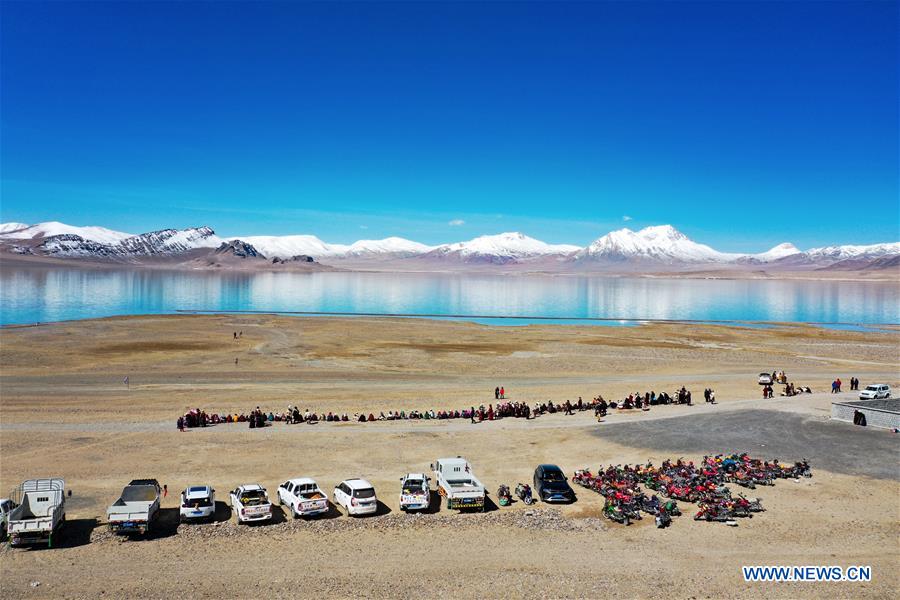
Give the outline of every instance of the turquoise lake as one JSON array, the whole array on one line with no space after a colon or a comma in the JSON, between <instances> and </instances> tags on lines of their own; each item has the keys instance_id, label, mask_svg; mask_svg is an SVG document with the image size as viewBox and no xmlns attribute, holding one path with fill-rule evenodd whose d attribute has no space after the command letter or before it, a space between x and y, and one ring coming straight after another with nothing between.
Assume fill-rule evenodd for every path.
<instances>
[{"instance_id":1,"label":"turquoise lake","mask_svg":"<svg viewBox=\"0 0 900 600\"><path fill-rule=\"evenodd\" d=\"M122 315L173 313L179 311L295 311L323 313L384 313L458 318L489 323L524 324L546 318L563 322L591 318L629 321L661 319L713 321L776 321L857 324L900 323L900 284L889 282L625 278L571 276L325 272L321 273L216 273L171 271L4 268L0 273L0 323L9 325ZM498 317L525 317L506 320Z\"/></svg>"}]
</instances>

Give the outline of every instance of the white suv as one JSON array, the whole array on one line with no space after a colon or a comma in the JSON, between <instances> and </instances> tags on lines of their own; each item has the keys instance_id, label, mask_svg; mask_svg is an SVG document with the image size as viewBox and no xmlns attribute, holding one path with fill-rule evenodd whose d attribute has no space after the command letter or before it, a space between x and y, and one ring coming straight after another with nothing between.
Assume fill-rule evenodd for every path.
<instances>
[{"instance_id":1,"label":"white suv","mask_svg":"<svg viewBox=\"0 0 900 600\"><path fill-rule=\"evenodd\" d=\"M333 498L335 505L343 506L351 516L376 514L377 510L377 500L374 488L367 480L355 478L343 481L334 489Z\"/></svg>"},{"instance_id":2,"label":"white suv","mask_svg":"<svg viewBox=\"0 0 900 600\"><path fill-rule=\"evenodd\" d=\"M207 485L202 486L190 486L182 492L181 496L180 513L180 519L182 522L192 520L213 520L215 513L215 490Z\"/></svg>"},{"instance_id":3,"label":"white suv","mask_svg":"<svg viewBox=\"0 0 900 600\"><path fill-rule=\"evenodd\" d=\"M873 384L867 386L864 390L860 391L859 396L860 399L870 399L891 398L891 391L889 385L883 384Z\"/></svg>"}]
</instances>

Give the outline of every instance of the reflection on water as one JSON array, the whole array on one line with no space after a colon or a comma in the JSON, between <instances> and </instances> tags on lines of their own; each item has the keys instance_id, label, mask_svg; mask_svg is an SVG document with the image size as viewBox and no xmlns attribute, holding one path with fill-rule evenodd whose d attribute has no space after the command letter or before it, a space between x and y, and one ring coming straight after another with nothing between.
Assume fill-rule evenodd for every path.
<instances>
[{"instance_id":1,"label":"reflection on water","mask_svg":"<svg viewBox=\"0 0 900 600\"><path fill-rule=\"evenodd\" d=\"M659 279L562 276L360 273L208 273L137 270L3 269L0 273L0 324L41 322L126 314L170 313L179 310L234 310L398 313L440 315L527 316L565 318L666 319L871 323L897 323L900 319L900 286L889 282L792 281Z\"/></svg>"}]
</instances>

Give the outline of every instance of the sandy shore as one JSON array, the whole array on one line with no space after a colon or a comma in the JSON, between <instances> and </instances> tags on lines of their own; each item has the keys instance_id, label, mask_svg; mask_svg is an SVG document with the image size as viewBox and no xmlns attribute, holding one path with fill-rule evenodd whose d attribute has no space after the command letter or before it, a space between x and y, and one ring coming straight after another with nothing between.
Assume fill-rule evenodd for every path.
<instances>
[{"instance_id":1,"label":"sandy shore","mask_svg":"<svg viewBox=\"0 0 900 600\"><path fill-rule=\"evenodd\" d=\"M488 327L465 323L404 319L293 318L261 316L120 317L0 331L0 489L6 491L28 476L63 476L74 493L68 504L69 531L59 549L1 551L2 597L243 597L256 596L393 597L423 594L427 597L889 597L897 588L900 563L900 472L894 434L828 422L833 377L900 384L899 333L862 333L793 326L759 329L698 325ZM781 460L811 459L815 477L755 491L768 510L734 529L680 518L668 530L657 530L647 521L625 528L600 519L601 497L581 490L578 502L552 513L515 506L484 514L460 515L443 510L417 517L398 512L398 478L406 471L423 471L438 456L466 455L492 494L500 484L529 480L536 463L555 462L568 472L581 467L720 452L740 449L762 454L804 451L803 456L777 455ZM454 408L492 402L494 385L505 385L512 400L561 401L600 394L611 400L635 391L693 389L700 405L656 407L648 413L612 414L600 425L587 413L473 424L464 421L396 422L276 426L255 431L240 423L178 433L174 419L187 407L243 413L256 406L277 412L292 403L319 413ZM288 477L313 476L329 492L342 478L362 475L373 481L383 503L380 517L355 520L334 512L325 520L245 528L229 524L176 528L177 492L188 484L211 483L221 499L238 483L260 482L272 491ZM103 514L125 483L136 477L156 477L173 492L165 501L167 529L153 540L125 541L110 536L102 526ZM754 584L742 581L741 565L872 565L872 583ZM756 374L777 368L820 393L793 399L760 400ZM714 387L720 404L703 405L702 388ZM882 468L854 468L855 463L878 463Z\"/></svg>"}]
</instances>

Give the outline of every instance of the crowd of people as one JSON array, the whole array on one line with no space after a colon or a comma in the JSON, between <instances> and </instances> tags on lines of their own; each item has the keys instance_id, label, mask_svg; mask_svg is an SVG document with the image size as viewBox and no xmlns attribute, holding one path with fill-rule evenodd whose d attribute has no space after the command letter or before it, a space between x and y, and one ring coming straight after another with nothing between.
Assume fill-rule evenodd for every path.
<instances>
[{"instance_id":1,"label":"crowd of people","mask_svg":"<svg viewBox=\"0 0 900 600\"><path fill-rule=\"evenodd\" d=\"M649 410L650 406L669 404L692 404L691 392L683 387L672 396L665 392L658 393L654 391L631 394L620 401L606 402L601 395L585 402L580 396L576 401L553 402L549 401L536 403L532 406L525 402L509 400L461 409L433 410L392 410L377 413L345 413L330 412L320 414L291 405L283 412L265 412L258 407L248 413L208 413L198 408L190 410L178 418L178 430L224 423L246 423L252 428L264 427L273 422L292 424L327 422L373 422L378 421L467 419L473 423L510 418L534 419L542 415L559 413L570 415L584 411L593 410L596 417L606 416L608 409L630 410L639 409ZM703 392L707 402L715 402L714 390L708 389ZM505 388L496 388L495 395L505 400Z\"/></svg>"},{"instance_id":2,"label":"crowd of people","mask_svg":"<svg viewBox=\"0 0 900 600\"><path fill-rule=\"evenodd\" d=\"M632 393L620 401L611 401L607 403L601 395L595 398L591 405L595 412L595 416L601 417L607 414L608 409L628 410L635 409L650 410L651 406L674 404L681 404L692 405L692 393L683 386L672 397L666 391L658 394L654 391ZM710 400L706 393L713 394L712 390L708 389L704 392L708 402Z\"/></svg>"}]
</instances>

